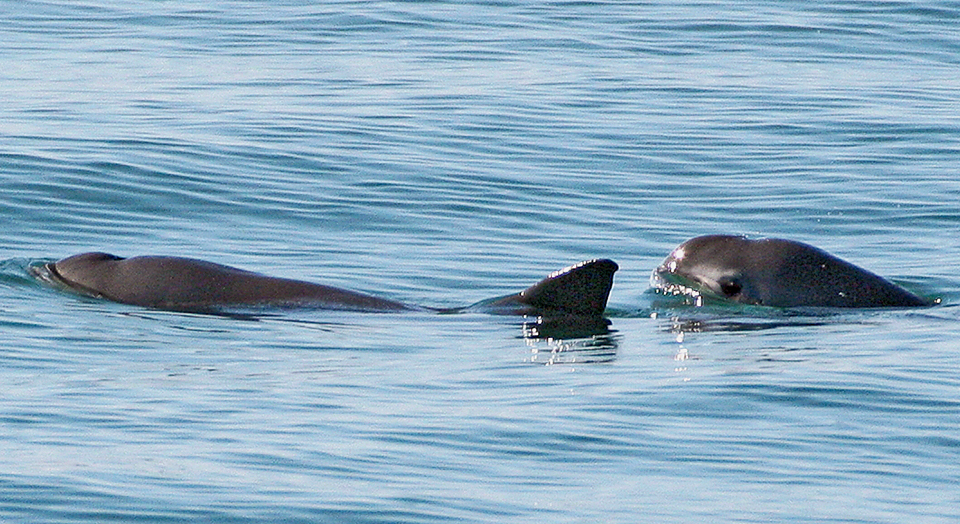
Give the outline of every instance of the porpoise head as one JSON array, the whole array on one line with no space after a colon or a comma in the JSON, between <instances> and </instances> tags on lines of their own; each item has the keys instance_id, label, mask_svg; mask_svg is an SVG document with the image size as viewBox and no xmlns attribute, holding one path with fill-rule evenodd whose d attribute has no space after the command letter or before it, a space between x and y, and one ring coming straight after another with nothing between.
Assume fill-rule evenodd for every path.
<instances>
[{"instance_id":1,"label":"porpoise head","mask_svg":"<svg viewBox=\"0 0 960 524\"><path fill-rule=\"evenodd\" d=\"M694 238L678 245L655 271L651 279L655 287L667 292L703 291L736 303L782 307L910 307L928 305L928 301L868 271L836 257L816 247L795 241L780 239L751 240L741 236L709 235Z\"/></svg>"},{"instance_id":2,"label":"porpoise head","mask_svg":"<svg viewBox=\"0 0 960 524\"><path fill-rule=\"evenodd\" d=\"M81 292L94 296L103 296L104 282L111 277L108 268L118 261L125 259L111 254L99 252L92 252L75 255L46 265L52 277L59 283Z\"/></svg>"},{"instance_id":3,"label":"porpoise head","mask_svg":"<svg viewBox=\"0 0 960 524\"><path fill-rule=\"evenodd\" d=\"M762 304L765 300L755 280L756 276L748 270L754 267L744 256L749 241L745 237L722 235L710 235L691 239L674 249L655 271L652 277L653 285L662 290L688 292L706 292L735 302L749 304Z\"/></svg>"}]
</instances>

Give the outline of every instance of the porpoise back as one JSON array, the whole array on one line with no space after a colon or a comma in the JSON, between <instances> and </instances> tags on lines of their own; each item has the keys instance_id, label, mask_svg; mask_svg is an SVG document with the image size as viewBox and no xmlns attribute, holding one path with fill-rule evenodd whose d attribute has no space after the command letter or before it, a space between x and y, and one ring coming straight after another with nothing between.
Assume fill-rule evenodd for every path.
<instances>
[{"instance_id":1,"label":"porpoise back","mask_svg":"<svg viewBox=\"0 0 960 524\"><path fill-rule=\"evenodd\" d=\"M430 310L353 291L298 280L274 277L197 259L162 256L143 256L124 258L105 253L94 252L75 255L45 266L53 281L81 293L122 303L154 308L185 311L202 311L234 306L256 306L307 307L369 311ZM471 307L433 311L448 312L471 310L494 314L576 316L600 318L604 313L617 265L609 260L591 260L558 271L520 293L481 302Z\"/></svg>"},{"instance_id":2,"label":"porpoise back","mask_svg":"<svg viewBox=\"0 0 960 524\"><path fill-rule=\"evenodd\" d=\"M86 294L122 303L162 309L193 311L229 306L253 306L262 305L285 306L305 306L374 311L398 311L412 308L398 302L338 288L298 280L274 277L197 259L162 256L143 256L124 258L104 253L84 253L47 265L48 270L62 284Z\"/></svg>"}]
</instances>

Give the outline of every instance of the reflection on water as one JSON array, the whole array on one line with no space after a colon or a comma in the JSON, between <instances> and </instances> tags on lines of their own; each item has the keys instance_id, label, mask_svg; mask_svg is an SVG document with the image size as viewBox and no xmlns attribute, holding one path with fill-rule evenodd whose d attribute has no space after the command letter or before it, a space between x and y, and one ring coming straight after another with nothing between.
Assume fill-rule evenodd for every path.
<instances>
[{"instance_id":1,"label":"reflection on water","mask_svg":"<svg viewBox=\"0 0 960 524\"><path fill-rule=\"evenodd\" d=\"M557 317L537 317L535 321L528 321L523 323L523 337L529 339L556 339L583 338L606 334L610 333L610 322L607 318L574 316L561 316Z\"/></svg>"},{"instance_id":2,"label":"reflection on water","mask_svg":"<svg viewBox=\"0 0 960 524\"><path fill-rule=\"evenodd\" d=\"M688 333L715 332L720 331L731 332L759 331L786 327L809 326L821 326L831 323L831 319L811 319L810 317L760 318L710 318L688 319L680 317L672 317L664 328L665 331L677 333Z\"/></svg>"},{"instance_id":3,"label":"reflection on water","mask_svg":"<svg viewBox=\"0 0 960 524\"><path fill-rule=\"evenodd\" d=\"M703 294L694 296L682 293L663 295L660 290L651 290L651 295L657 297L651 301L649 309L641 310L643 315L664 320L662 330L675 333L724 332L745 332L770 330L785 327L814 327L840 323L847 324L851 323L862 324L875 322L879 319L891 315L904 315L917 314L917 311L892 308L870 308L864 309L812 307L779 308L737 303Z\"/></svg>"},{"instance_id":4,"label":"reflection on water","mask_svg":"<svg viewBox=\"0 0 960 524\"><path fill-rule=\"evenodd\" d=\"M564 322L540 318L535 321L523 323L523 337L531 350L530 362L544 364L598 363L610 362L616 359L620 337L613 331L609 329L609 322L605 319L580 320L575 322L568 319Z\"/></svg>"}]
</instances>

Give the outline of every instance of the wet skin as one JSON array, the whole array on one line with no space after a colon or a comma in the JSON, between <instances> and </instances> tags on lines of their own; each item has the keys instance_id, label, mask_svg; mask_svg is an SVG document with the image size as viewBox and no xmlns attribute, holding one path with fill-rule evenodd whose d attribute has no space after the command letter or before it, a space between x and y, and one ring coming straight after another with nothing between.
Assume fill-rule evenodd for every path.
<instances>
[{"instance_id":1,"label":"wet skin","mask_svg":"<svg viewBox=\"0 0 960 524\"><path fill-rule=\"evenodd\" d=\"M931 302L875 274L814 247L800 242L775 238L754 240L739 236L711 235L693 238L678 246L654 272L652 280L662 290L674 285L689 285L738 303L778 307L872 308L894 308L928 306Z\"/></svg>"},{"instance_id":2,"label":"wet skin","mask_svg":"<svg viewBox=\"0 0 960 524\"><path fill-rule=\"evenodd\" d=\"M612 284L613 275L618 268L614 262L603 259L587 261L558 271L519 293L487 300L467 307L441 310L408 305L397 301L334 287L292 279L274 277L197 259L163 256L144 256L124 258L104 253L84 253L44 265L51 281L79 293L127 304L162 309L184 311L205 311L223 308L248 306L305 307L384 312L412 310L427 310L445 313L460 311L481 311L494 314L570 316L602 318Z\"/></svg>"}]
</instances>

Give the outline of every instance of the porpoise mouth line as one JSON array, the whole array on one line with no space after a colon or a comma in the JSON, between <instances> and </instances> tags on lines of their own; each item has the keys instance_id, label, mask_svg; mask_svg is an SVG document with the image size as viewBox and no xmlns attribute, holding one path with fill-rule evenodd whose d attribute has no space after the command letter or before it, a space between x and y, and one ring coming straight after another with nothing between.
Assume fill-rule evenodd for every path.
<instances>
[{"instance_id":1,"label":"porpoise mouth line","mask_svg":"<svg viewBox=\"0 0 960 524\"><path fill-rule=\"evenodd\" d=\"M697 298L706 293L713 294L697 282L688 279L675 273L672 273L661 267L653 271L650 278L651 287L657 292L664 295L670 295L675 296L684 295Z\"/></svg>"}]
</instances>

